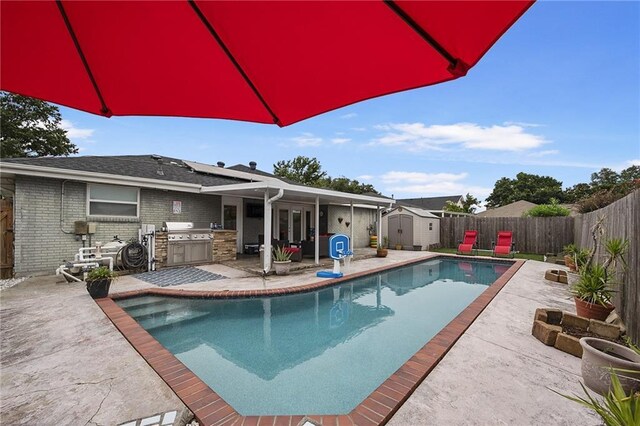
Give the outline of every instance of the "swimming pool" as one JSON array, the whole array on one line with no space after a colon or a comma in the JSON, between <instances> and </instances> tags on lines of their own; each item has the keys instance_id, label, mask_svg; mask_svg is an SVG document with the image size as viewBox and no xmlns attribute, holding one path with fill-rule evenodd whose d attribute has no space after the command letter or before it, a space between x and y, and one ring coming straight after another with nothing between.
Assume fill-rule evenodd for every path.
<instances>
[{"instance_id":1,"label":"swimming pool","mask_svg":"<svg viewBox=\"0 0 640 426\"><path fill-rule=\"evenodd\" d=\"M399 368L511 266L511 262L495 262L439 258L340 283L318 291L277 297L217 300L147 296L117 301L137 322L242 415L276 415L304 413L325 414L348 413Z\"/></svg>"}]
</instances>

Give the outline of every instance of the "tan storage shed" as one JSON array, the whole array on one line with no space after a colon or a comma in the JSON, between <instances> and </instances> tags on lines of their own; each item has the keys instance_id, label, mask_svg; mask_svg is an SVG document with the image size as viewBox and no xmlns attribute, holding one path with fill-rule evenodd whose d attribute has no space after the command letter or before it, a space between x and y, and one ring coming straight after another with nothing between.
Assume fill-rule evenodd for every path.
<instances>
[{"instance_id":1,"label":"tan storage shed","mask_svg":"<svg viewBox=\"0 0 640 426\"><path fill-rule=\"evenodd\" d=\"M429 247L440 242L440 221L438 217L426 210L412 207L399 206L394 208L385 214L382 219L382 235L388 237L388 248L393 249L397 244L401 245L403 250L428 250Z\"/></svg>"}]
</instances>

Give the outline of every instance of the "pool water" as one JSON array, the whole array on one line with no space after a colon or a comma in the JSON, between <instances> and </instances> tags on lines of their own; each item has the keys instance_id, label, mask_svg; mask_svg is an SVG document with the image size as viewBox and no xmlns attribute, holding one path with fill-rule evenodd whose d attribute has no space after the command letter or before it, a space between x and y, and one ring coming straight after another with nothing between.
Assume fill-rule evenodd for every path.
<instances>
[{"instance_id":1,"label":"pool water","mask_svg":"<svg viewBox=\"0 0 640 426\"><path fill-rule=\"evenodd\" d=\"M509 267L510 263L474 261L440 258L352 280L314 292L275 297L218 300L145 296L116 302L145 329L242 415L346 414L352 410L476 298Z\"/></svg>"}]
</instances>

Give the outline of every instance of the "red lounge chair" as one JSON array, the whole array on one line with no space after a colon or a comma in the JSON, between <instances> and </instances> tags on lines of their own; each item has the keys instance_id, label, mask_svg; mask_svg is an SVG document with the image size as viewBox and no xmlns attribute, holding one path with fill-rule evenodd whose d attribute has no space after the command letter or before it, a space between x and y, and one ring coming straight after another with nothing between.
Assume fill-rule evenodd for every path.
<instances>
[{"instance_id":1,"label":"red lounge chair","mask_svg":"<svg viewBox=\"0 0 640 426\"><path fill-rule=\"evenodd\" d=\"M478 232L474 230L469 231L465 231L464 240L459 243L457 254L477 254L477 249L475 246L477 242L477 238Z\"/></svg>"},{"instance_id":2,"label":"red lounge chair","mask_svg":"<svg viewBox=\"0 0 640 426\"><path fill-rule=\"evenodd\" d=\"M499 231L497 237L497 242L492 242L493 250L493 257L504 256L508 256L514 258L515 244L512 239L512 231Z\"/></svg>"}]
</instances>

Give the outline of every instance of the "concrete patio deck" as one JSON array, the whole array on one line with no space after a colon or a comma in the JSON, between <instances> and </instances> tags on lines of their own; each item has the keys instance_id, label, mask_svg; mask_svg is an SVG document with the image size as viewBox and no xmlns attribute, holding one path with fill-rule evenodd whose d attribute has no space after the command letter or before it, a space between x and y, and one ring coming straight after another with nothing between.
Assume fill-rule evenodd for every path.
<instances>
[{"instance_id":1,"label":"concrete patio deck","mask_svg":"<svg viewBox=\"0 0 640 426\"><path fill-rule=\"evenodd\" d=\"M81 284L67 284L53 277L31 279L0 293L1 346L0 407L2 424L115 424L172 410L178 410L183 424L190 414L184 405L129 344L89 297ZM390 421L391 425L449 424L532 424L598 424L598 419L589 411L556 395L549 388L565 393L579 393L580 360L542 344L530 335L534 312L537 307L555 307L574 311L566 285L544 281L542 277L549 264L528 260ZM318 282L314 270L306 270L284 277L261 277L222 265L207 265L199 268L229 277L225 279L171 287L175 289L205 290L282 288ZM348 274L430 255L425 252L391 251L386 259L363 259L353 263ZM113 293L156 286L130 276L120 278L112 287Z\"/></svg>"}]
</instances>

